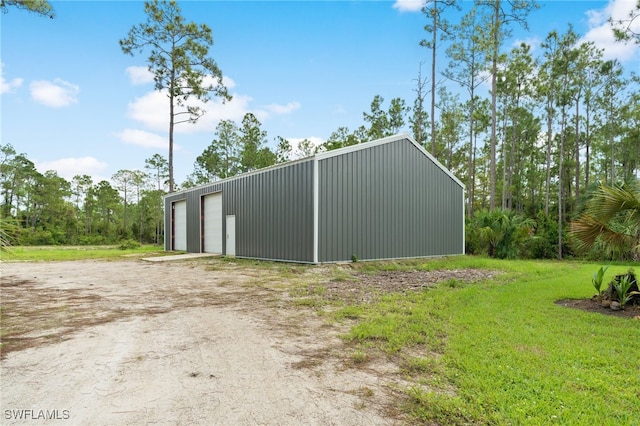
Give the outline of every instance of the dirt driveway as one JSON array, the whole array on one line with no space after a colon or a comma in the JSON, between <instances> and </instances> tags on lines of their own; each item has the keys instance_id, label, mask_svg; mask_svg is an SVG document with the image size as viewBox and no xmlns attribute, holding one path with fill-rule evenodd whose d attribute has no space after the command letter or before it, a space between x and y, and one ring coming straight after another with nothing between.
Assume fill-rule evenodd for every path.
<instances>
[{"instance_id":1,"label":"dirt driveway","mask_svg":"<svg viewBox=\"0 0 640 426\"><path fill-rule=\"evenodd\" d=\"M381 425L402 423L390 410L394 384L384 377L394 366L372 365L357 369L345 365L344 344L338 336L345 329L327 322L312 308L296 302L290 293L313 282L328 281L323 267L276 266L271 269L210 259L151 264L141 260L119 261L82 261L2 264L2 317L1 406L2 424L47 424L126 425L149 424L230 425Z\"/></svg>"}]
</instances>

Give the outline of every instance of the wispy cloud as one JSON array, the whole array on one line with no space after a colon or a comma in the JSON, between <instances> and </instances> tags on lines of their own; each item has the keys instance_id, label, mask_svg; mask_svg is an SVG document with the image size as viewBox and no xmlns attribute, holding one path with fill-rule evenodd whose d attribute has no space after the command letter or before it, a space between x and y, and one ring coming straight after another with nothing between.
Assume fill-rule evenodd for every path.
<instances>
[{"instance_id":1,"label":"wispy cloud","mask_svg":"<svg viewBox=\"0 0 640 426\"><path fill-rule=\"evenodd\" d=\"M294 111L300 108L300 102L290 102L284 105L276 104L271 104L264 106L264 109L273 114L278 115L284 115L289 114Z\"/></svg>"},{"instance_id":2,"label":"wispy cloud","mask_svg":"<svg viewBox=\"0 0 640 426\"><path fill-rule=\"evenodd\" d=\"M425 3L425 0L396 0L394 4L393 3L393 8L398 10L402 12L417 12L421 10Z\"/></svg>"},{"instance_id":3,"label":"wispy cloud","mask_svg":"<svg viewBox=\"0 0 640 426\"><path fill-rule=\"evenodd\" d=\"M21 78L15 78L9 81L5 80L3 71L4 65L3 63L0 63L0 94L10 93L17 88L21 86L24 80Z\"/></svg>"},{"instance_id":4,"label":"wispy cloud","mask_svg":"<svg viewBox=\"0 0 640 426\"><path fill-rule=\"evenodd\" d=\"M240 121L245 114L249 112L248 104L252 101L251 97L234 94L232 100L223 103L221 99L214 99L206 103L195 100L190 101L189 105L201 108L207 112L195 123L181 123L175 127L175 132L180 133L212 132L220 120L229 120ZM128 113L131 118L139 122L149 129L163 132L168 130L168 122L169 108L166 91L152 91L136 99L128 105ZM175 112L185 112L186 108L179 106Z\"/></svg>"},{"instance_id":5,"label":"wispy cloud","mask_svg":"<svg viewBox=\"0 0 640 426\"><path fill-rule=\"evenodd\" d=\"M154 81L154 75L149 71L147 67L141 66L129 66L125 71L129 77L130 81L133 85L140 85L150 83Z\"/></svg>"},{"instance_id":6,"label":"wispy cloud","mask_svg":"<svg viewBox=\"0 0 640 426\"><path fill-rule=\"evenodd\" d=\"M158 149L156 148L164 149L168 147L168 139L155 133L137 129L126 129L121 132L115 134L116 137L126 144L136 145L141 147ZM179 150L182 148L177 144L174 145L174 150Z\"/></svg>"},{"instance_id":7,"label":"wispy cloud","mask_svg":"<svg viewBox=\"0 0 640 426\"><path fill-rule=\"evenodd\" d=\"M289 142L292 148L292 152L289 159L294 159L303 158L307 156L312 153L305 152L306 149L316 150L315 149L324 143L323 139L319 137L312 136L305 138L286 138ZM301 147L301 143L305 140L309 142L309 147Z\"/></svg>"},{"instance_id":8,"label":"wispy cloud","mask_svg":"<svg viewBox=\"0 0 640 426\"><path fill-rule=\"evenodd\" d=\"M234 87L236 85L234 80L227 76L223 76L222 82L224 86L228 89L230 89Z\"/></svg>"},{"instance_id":9,"label":"wispy cloud","mask_svg":"<svg viewBox=\"0 0 640 426\"><path fill-rule=\"evenodd\" d=\"M167 102L166 92L156 91L151 91L140 97L134 99L128 106L128 113L131 118L141 123L150 129L158 131L165 131L169 128L167 118L169 113L169 109Z\"/></svg>"},{"instance_id":10,"label":"wispy cloud","mask_svg":"<svg viewBox=\"0 0 640 426\"><path fill-rule=\"evenodd\" d=\"M206 103L196 100L190 100L188 105L200 108L207 112L194 124L184 123L175 127L176 133L213 132L218 123L222 120L232 120L239 123L246 114L251 112L262 122L276 116L290 114L302 107L299 102L294 101L283 104L274 103L255 108L251 106L253 98L247 95L236 93L231 93L233 98L229 101L215 98ZM151 91L129 103L128 108L128 116L139 122L149 129L154 131L165 132L168 127L169 106L167 100L167 91ZM230 78L225 76L222 83L229 89L235 87L235 82ZM184 112L187 108L179 107L175 112ZM211 83L205 79L204 84Z\"/></svg>"},{"instance_id":11,"label":"wispy cloud","mask_svg":"<svg viewBox=\"0 0 640 426\"><path fill-rule=\"evenodd\" d=\"M609 18L615 20L625 20L629 19L629 14L634 8L636 0L611 0L605 8L589 10L587 15L590 28L581 41L586 42L591 41L599 48L604 49L604 59L617 59L623 62L634 59L638 60L638 48L633 42L629 43L623 43L615 41ZM631 30L637 33L640 32L640 20L636 19L632 24Z\"/></svg>"},{"instance_id":12,"label":"wispy cloud","mask_svg":"<svg viewBox=\"0 0 640 426\"><path fill-rule=\"evenodd\" d=\"M541 45L541 41L539 37L537 36L531 36L533 37L529 37L522 39L515 39L511 47L516 48L518 47L523 43L527 45L530 46L532 52L536 51L540 46Z\"/></svg>"},{"instance_id":13,"label":"wispy cloud","mask_svg":"<svg viewBox=\"0 0 640 426\"><path fill-rule=\"evenodd\" d=\"M65 158L49 161L36 161L35 163L38 170L42 172L49 170L55 170L58 174L60 176L70 181L74 176L86 174L94 177L94 179L107 169L107 164L91 156L87 156L85 157L73 157Z\"/></svg>"},{"instance_id":14,"label":"wispy cloud","mask_svg":"<svg viewBox=\"0 0 640 426\"><path fill-rule=\"evenodd\" d=\"M52 82L43 80L34 81L30 84L30 88L32 99L38 103L49 107L56 108L66 107L78 102L79 86L60 79L57 79Z\"/></svg>"},{"instance_id":15,"label":"wispy cloud","mask_svg":"<svg viewBox=\"0 0 640 426\"><path fill-rule=\"evenodd\" d=\"M331 111L332 114L339 115L343 115L347 113L347 111L345 107L341 104L336 104Z\"/></svg>"}]
</instances>

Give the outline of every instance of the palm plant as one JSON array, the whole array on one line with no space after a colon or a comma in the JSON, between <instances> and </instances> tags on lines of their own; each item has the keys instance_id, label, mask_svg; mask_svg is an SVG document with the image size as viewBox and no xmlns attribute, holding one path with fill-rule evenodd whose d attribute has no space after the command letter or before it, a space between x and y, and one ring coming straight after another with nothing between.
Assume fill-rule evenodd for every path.
<instances>
[{"instance_id":1,"label":"palm plant","mask_svg":"<svg viewBox=\"0 0 640 426\"><path fill-rule=\"evenodd\" d=\"M608 269L608 265L607 267L600 267L598 271L596 271L598 272L593 274L592 283L594 287L598 293L598 300L601 301L602 299L602 286L604 275L607 269Z\"/></svg>"},{"instance_id":2,"label":"palm plant","mask_svg":"<svg viewBox=\"0 0 640 426\"><path fill-rule=\"evenodd\" d=\"M4 217L0 217L0 253L4 253L8 252L10 247L15 239L16 235L19 231L19 227L13 219Z\"/></svg>"},{"instance_id":3,"label":"palm plant","mask_svg":"<svg viewBox=\"0 0 640 426\"><path fill-rule=\"evenodd\" d=\"M621 258L630 258L636 260L640 259L640 189L629 184L621 186L615 186L611 187L603 185L597 188L592 197L587 203L585 212L571 224L571 233L576 239L578 248L584 250L591 249L598 243L603 243L610 251L619 253Z\"/></svg>"},{"instance_id":4,"label":"palm plant","mask_svg":"<svg viewBox=\"0 0 640 426\"><path fill-rule=\"evenodd\" d=\"M486 247L487 253L490 257L504 258L513 258L517 257L520 244L531 232L533 225L533 221L515 213L510 210L497 209L493 211L483 210L476 213L471 221L469 228L473 238L480 245Z\"/></svg>"},{"instance_id":5,"label":"palm plant","mask_svg":"<svg viewBox=\"0 0 640 426\"><path fill-rule=\"evenodd\" d=\"M620 305L624 308L627 302L631 300L636 292L628 292L632 285L631 279L629 275L627 275L620 277L620 280L613 285L616 291Z\"/></svg>"}]
</instances>

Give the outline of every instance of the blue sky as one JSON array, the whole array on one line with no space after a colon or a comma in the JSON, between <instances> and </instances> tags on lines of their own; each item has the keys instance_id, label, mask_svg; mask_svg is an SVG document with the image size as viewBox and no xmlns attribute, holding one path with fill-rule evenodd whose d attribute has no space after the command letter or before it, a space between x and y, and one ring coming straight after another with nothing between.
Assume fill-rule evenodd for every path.
<instances>
[{"instance_id":1,"label":"blue sky","mask_svg":"<svg viewBox=\"0 0 640 426\"><path fill-rule=\"evenodd\" d=\"M277 135L295 141L308 138L319 144L340 126L357 129L374 96L381 95L387 103L396 96L412 105L419 63L425 61L423 76L428 72L430 52L418 44L426 35L423 29L426 22L418 1L184 1L179 4L186 19L211 26L215 43L210 52L222 70L234 100L224 105L214 100L206 105L207 113L196 125L182 124L176 128L175 177L180 184L192 170L195 159L212 140L219 119L232 119L239 123L246 112L253 112L262 123L272 148ZM33 161L41 172L52 169L69 180L76 174L89 174L97 181L110 178L119 169L143 169L145 160L157 152L167 157L167 105L161 93L155 92L146 70L145 55L124 56L117 41L125 37L132 26L144 22L143 1L52 1L56 16L53 20L13 9L1 15L1 144L10 144ZM515 30L508 48L525 39L535 47L553 30L564 33L572 22L575 31L604 49L608 58L618 58L626 68L640 71L638 46L613 43L607 17L625 16L636 0L590 1L539 1L542 7L530 16L530 31ZM442 69L448 60L442 58L438 67ZM465 1L463 7L468 8L473 3Z\"/></svg>"}]
</instances>

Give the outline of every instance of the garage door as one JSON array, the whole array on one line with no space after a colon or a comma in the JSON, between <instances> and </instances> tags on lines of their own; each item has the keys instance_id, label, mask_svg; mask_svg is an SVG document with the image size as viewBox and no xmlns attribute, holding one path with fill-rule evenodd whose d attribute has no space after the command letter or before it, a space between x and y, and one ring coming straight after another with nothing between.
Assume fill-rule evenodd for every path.
<instances>
[{"instance_id":1,"label":"garage door","mask_svg":"<svg viewBox=\"0 0 640 426\"><path fill-rule=\"evenodd\" d=\"M187 239L186 212L186 201L179 201L174 203L173 210L174 217L173 224L174 245L173 248L175 250L181 250L186 251L187 247Z\"/></svg>"},{"instance_id":2,"label":"garage door","mask_svg":"<svg viewBox=\"0 0 640 426\"><path fill-rule=\"evenodd\" d=\"M222 248L223 235L222 230L222 193L217 193L215 194L204 196L203 209L203 221L204 243L203 252L212 253L222 254Z\"/></svg>"}]
</instances>

